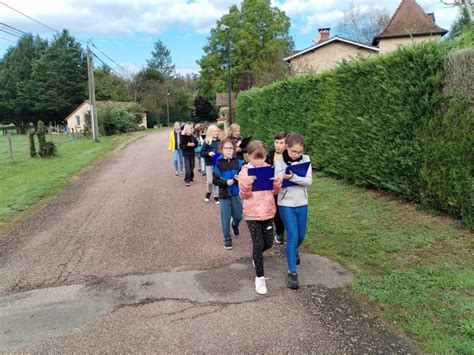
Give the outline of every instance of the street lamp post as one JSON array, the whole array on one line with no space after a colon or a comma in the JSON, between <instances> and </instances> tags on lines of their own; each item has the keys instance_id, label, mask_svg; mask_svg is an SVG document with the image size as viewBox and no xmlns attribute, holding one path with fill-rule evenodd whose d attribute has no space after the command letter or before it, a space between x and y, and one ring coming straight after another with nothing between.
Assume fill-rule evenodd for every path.
<instances>
[{"instance_id":1,"label":"street lamp post","mask_svg":"<svg viewBox=\"0 0 474 355\"><path fill-rule=\"evenodd\" d=\"M167 111L166 116L167 122L167 126L168 128L170 124L169 109L169 98L170 94L168 90L167 89L166 100L166 107Z\"/></svg>"},{"instance_id":2,"label":"street lamp post","mask_svg":"<svg viewBox=\"0 0 474 355\"><path fill-rule=\"evenodd\" d=\"M230 50L230 27L226 25L222 24L220 27L227 32L227 69L228 75L227 75L228 97L228 107L229 111L228 115L229 119L229 124L232 124L232 99L231 94L232 90L231 77L231 71Z\"/></svg>"}]
</instances>

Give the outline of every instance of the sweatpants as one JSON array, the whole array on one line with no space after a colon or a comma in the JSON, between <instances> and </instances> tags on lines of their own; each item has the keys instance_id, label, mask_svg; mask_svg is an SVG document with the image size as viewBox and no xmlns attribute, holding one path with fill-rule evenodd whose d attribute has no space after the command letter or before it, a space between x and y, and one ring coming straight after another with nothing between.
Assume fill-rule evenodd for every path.
<instances>
[{"instance_id":1,"label":"sweatpants","mask_svg":"<svg viewBox=\"0 0 474 355\"><path fill-rule=\"evenodd\" d=\"M189 155L185 155L184 158L185 172L185 176L184 181L187 183L193 181L194 177L195 160L195 156L193 155L187 156Z\"/></svg>"},{"instance_id":2,"label":"sweatpants","mask_svg":"<svg viewBox=\"0 0 474 355\"><path fill-rule=\"evenodd\" d=\"M214 192L214 197L217 198L218 198L218 194L219 188L217 185L213 185L213 171L214 167L212 165L208 165L205 170L206 174L207 193L211 193Z\"/></svg>"},{"instance_id":3,"label":"sweatpants","mask_svg":"<svg viewBox=\"0 0 474 355\"><path fill-rule=\"evenodd\" d=\"M258 277L264 276L263 252L271 248L273 244L273 226L272 219L262 221L256 220L246 220L251 235L252 241L253 249L252 249L256 275Z\"/></svg>"},{"instance_id":4,"label":"sweatpants","mask_svg":"<svg viewBox=\"0 0 474 355\"><path fill-rule=\"evenodd\" d=\"M231 242L232 238L231 239L230 227L231 219L232 217L234 227L238 228L242 218L242 204L241 200L239 196L230 196L232 197L219 198L220 204L221 226L223 234L224 242Z\"/></svg>"}]
</instances>

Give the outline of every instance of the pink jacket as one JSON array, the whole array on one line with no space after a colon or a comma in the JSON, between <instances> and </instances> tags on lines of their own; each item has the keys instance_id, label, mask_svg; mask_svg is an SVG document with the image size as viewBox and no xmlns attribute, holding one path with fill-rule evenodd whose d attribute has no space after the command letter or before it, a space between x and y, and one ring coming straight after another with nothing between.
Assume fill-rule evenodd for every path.
<instances>
[{"instance_id":1,"label":"pink jacket","mask_svg":"<svg viewBox=\"0 0 474 355\"><path fill-rule=\"evenodd\" d=\"M248 180L248 169L254 166L247 164L242 167L238 177L240 196L243 200L243 213L245 217L250 217L256 220L267 220L273 218L276 212L276 208L274 196L281 190L281 181L279 180L274 181L272 191L260 191L252 192L252 185ZM265 163L265 167L269 165Z\"/></svg>"}]
</instances>

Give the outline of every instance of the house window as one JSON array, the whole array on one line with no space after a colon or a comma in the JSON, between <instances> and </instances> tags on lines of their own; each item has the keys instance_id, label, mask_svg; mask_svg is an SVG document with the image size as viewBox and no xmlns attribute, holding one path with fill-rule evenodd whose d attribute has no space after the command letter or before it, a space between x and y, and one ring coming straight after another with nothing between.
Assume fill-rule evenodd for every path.
<instances>
[{"instance_id":1,"label":"house window","mask_svg":"<svg viewBox=\"0 0 474 355\"><path fill-rule=\"evenodd\" d=\"M76 125L79 126L80 126L81 122L80 121L80 116L78 115L74 116L76 117Z\"/></svg>"}]
</instances>

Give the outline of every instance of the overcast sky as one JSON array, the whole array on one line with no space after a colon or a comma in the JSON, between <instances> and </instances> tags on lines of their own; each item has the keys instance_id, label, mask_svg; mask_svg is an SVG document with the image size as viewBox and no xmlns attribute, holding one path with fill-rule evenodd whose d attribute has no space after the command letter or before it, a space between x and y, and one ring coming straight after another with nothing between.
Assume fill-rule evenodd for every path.
<instances>
[{"instance_id":1,"label":"overcast sky","mask_svg":"<svg viewBox=\"0 0 474 355\"><path fill-rule=\"evenodd\" d=\"M161 39L170 50L174 64L179 72L197 72L199 68L195 61L202 57L202 47L206 44L210 29L221 16L228 12L230 6L242 2L231 0L120 0L116 1L68 0L0 0L0 22L26 32L30 32L49 39L54 35L53 31L12 10L9 6L56 30L68 29L70 33L83 43L92 38L97 47L119 64L131 71L144 67L157 39ZM296 49L302 49L311 45L316 31L321 27L332 27L331 35L335 34L336 25L348 5L349 0L272 0L272 4L285 11L291 22L290 33L293 37ZM442 4L440 0L419 0L418 3L428 12L434 12L437 24L444 28L449 29L457 14L457 10ZM353 0L365 9L371 4L387 9L392 15L401 0ZM4 55L7 48L15 43L17 37L0 30L0 57ZM122 70L100 53L96 53L117 70ZM4 26L0 26L1 30L10 30Z\"/></svg>"}]
</instances>

